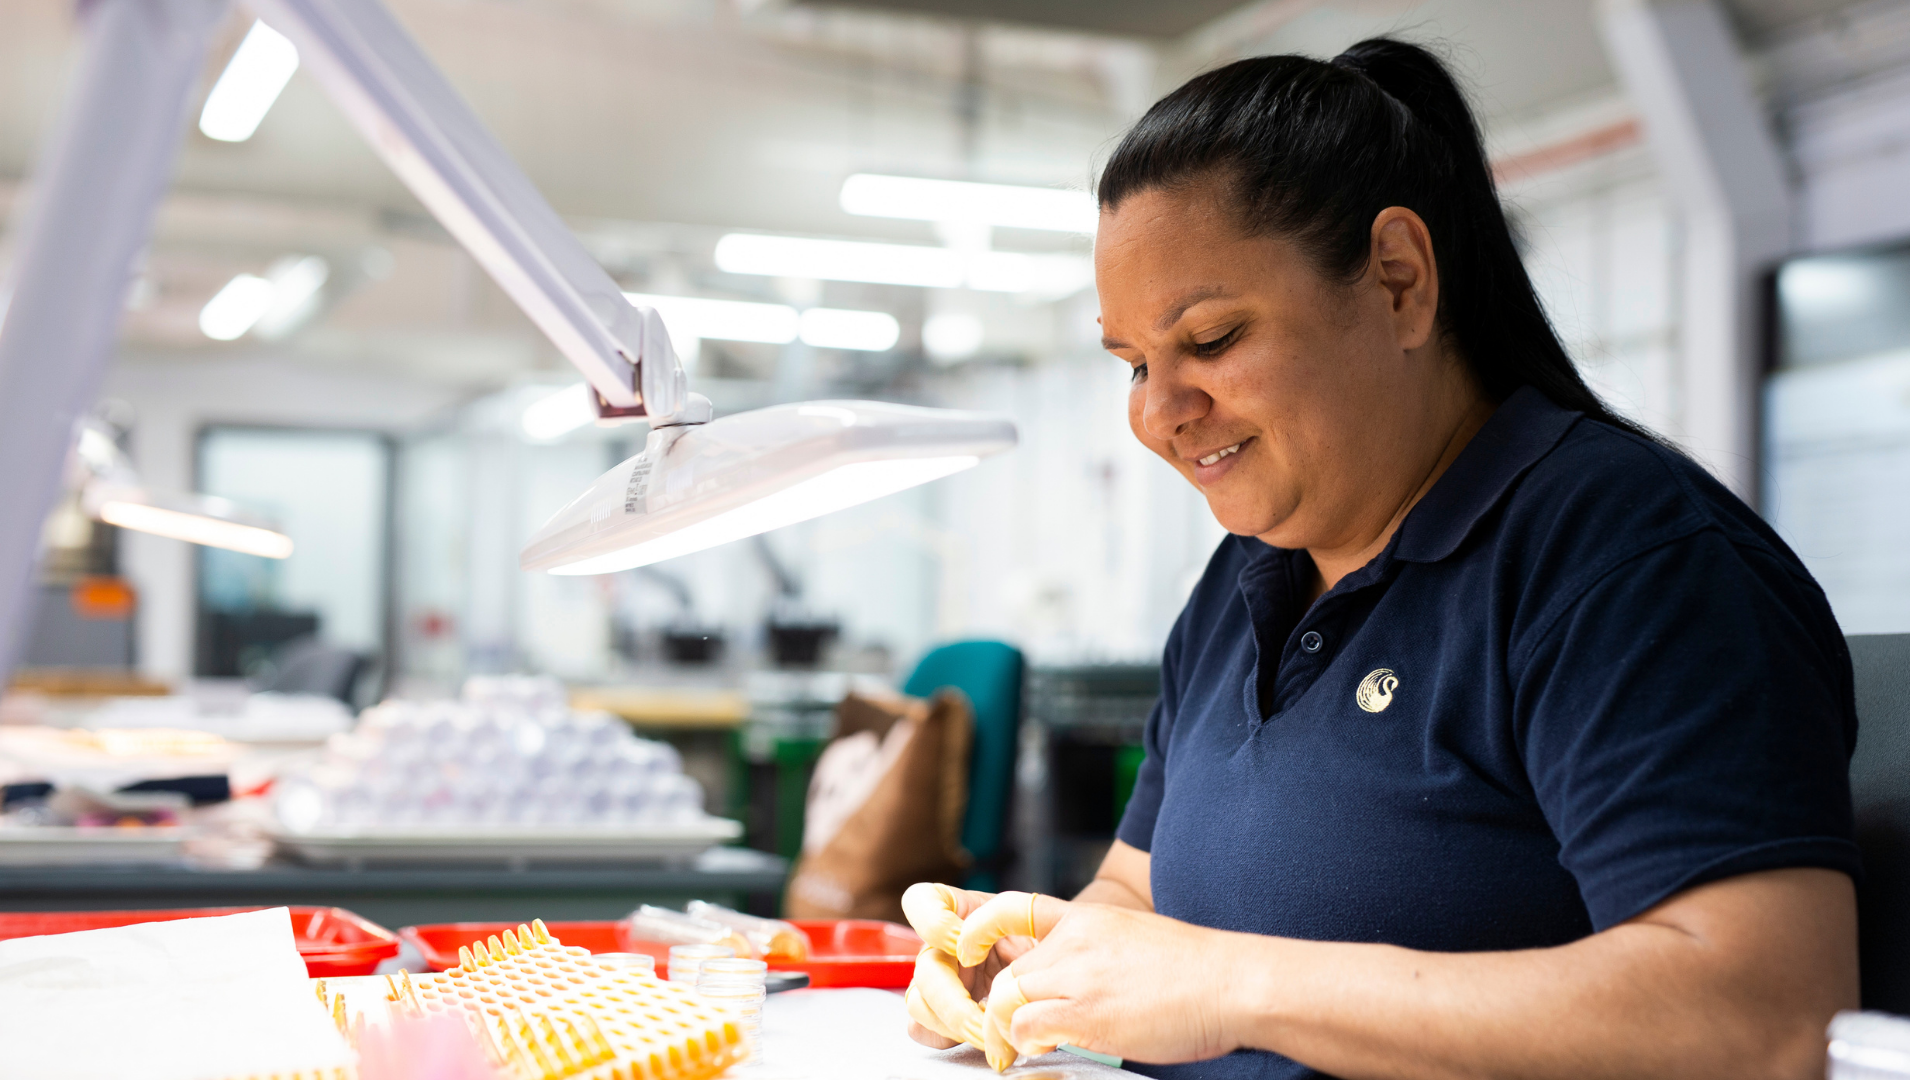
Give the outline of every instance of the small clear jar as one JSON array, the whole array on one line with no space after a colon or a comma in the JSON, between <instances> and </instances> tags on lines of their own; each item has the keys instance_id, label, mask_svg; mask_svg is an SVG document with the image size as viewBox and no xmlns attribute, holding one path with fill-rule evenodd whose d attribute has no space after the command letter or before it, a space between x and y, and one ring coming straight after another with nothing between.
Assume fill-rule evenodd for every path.
<instances>
[{"instance_id":1,"label":"small clear jar","mask_svg":"<svg viewBox=\"0 0 1910 1080\"><path fill-rule=\"evenodd\" d=\"M669 981L688 985L692 988L697 987L700 965L707 960L735 958L737 950L727 945L701 944L674 945L670 948L667 974Z\"/></svg>"},{"instance_id":2,"label":"small clear jar","mask_svg":"<svg viewBox=\"0 0 1910 1080\"><path fill-rule=\"evenodd\" d=\"M594 959L601 964L622 971L628 971L655 976L656 958L646 953L612 952L594 953Z\"/></svg>"},{"instance_id":3,"label":"small clear jar","mask_svg":"<svg viewBox=\"0 0 1910 1080\"><path fill-rule=\"evenodd\" d=\"M766 997L766 963L760 960L739 958L715 958L702 961L696 986L697 993L706 1001L737 1013L749 1062L760 1063L763 1059L762 1032L762 1015Z\"/></svg>"}]
</instances>

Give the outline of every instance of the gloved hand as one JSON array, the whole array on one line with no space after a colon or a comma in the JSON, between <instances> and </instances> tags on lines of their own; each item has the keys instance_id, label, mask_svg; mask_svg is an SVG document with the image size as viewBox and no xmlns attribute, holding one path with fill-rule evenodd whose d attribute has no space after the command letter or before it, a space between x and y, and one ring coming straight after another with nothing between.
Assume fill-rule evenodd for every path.
<instances>
[{"instance_id":1,"label":"gloved hand","mask_svg":"<svg viewBox=\"0 0 1910 1080\"><path fill-rule=\"evenodd\" d=\"M928 1045L946 1046L964 1042L982 1049L991 1067L1000 1072L1013 1063L1017 1053L1006 1037L1015 1007L1025 1004L1006 969L1013 959L1031 949L1040 935L1035 919L1035 897L1027 893L983 894L930 883L917 883L906 892L902 901L905 914L925 942L907 997L909 1012L915 1026L910 1034ZM1055 916L1052 898L1042 898L1050 923ZM978 992L988 992L986 1014L977 1000Z\"/></svg>"}]
</instances>

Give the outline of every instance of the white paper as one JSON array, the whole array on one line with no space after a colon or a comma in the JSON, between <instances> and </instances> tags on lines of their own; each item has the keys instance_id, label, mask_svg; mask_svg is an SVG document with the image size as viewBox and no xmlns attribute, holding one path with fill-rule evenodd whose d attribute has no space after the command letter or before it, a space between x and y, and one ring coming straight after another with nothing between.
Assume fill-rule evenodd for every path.
<instances>
[{"instance_id":1,"label":"white paper","mask_svg":"<svg viewBox=\"0 0 1910 1080\"><path fill-rule=\"evenodd\" d=\"M875 989L795 990L768 996L763 1017L764 1063L742 1074L753 1080L994 1080L981 1051L965 1046L937 1052L908 1038L906 1005L901 994ZM1106 1066L1060 1051L1025 1060L1002 1075L1011 1080L1116 1080L1139 1075Z\"/></svg>"},{"instance_id":2,"label":"white paper","mask_svg":"<svg viewBox=\"0 0 1910 1080\"><path fill-rule=\"evenodd\" d=\"M220 1080L350 1065L355 1058L315 997L293 935L288 910L279 908L227 916L153 923L0 942L0 1080Z\"/></svg>"}]
</instances>

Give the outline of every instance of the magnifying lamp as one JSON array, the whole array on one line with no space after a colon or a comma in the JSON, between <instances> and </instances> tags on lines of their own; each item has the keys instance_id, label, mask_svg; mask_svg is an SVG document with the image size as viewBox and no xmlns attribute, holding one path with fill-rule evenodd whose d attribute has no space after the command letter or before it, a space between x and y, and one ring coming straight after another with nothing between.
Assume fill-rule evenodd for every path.
<instances>
[{"instance_id":1,"label":"magnifying lamp","mask_svg":"<svg viewBox=\"0 0 1910 1080\"><path fill-rule=\"evenodd\" d=\"M708 399L690 393L660 315L629 302L380 0L245 0L255 15L295 47L298 67L312 76L384 162L589 382L600 423L646 418L652 426L643 452L604 475L538 533L520 559L529 568L593 574L651 562L806 519L947 475L1014 444L1014 425L1005 419L863 402L812 402L712 420ZM52 502L72 426L104 375L126 293L127 269L147 242L224 0L95 0L82 6L85 45L71 95L34 180L37 195L0 297L0 456L0 504L22 511L0 518L0 670L15 654L42 510ZM168 500L134 484L100 484L92 511L106 520L202 542L285 539L211 502Z\"/></svg>"},{"instance_id":2,"label":"magnifying lamp","mask_svg":"<svg viewBox=\"0 0 1910 1080\"><path fill-rule=\"evenodd\" d=\"M576 575L608 573L642 566L797 523L947 476L1014 445L1017 433L1011 420L979 414L865 401L822 401L765 408L699 424L676 424L652 429L643 451L606 472L535 534L519 558L524 569Z\"/></svg>"},{"instance_id":3,"label":"magnifying lamp","mask_svg":"<svg viewBox=\"0 0 1910 1080\"><path fill-rule=\"evenodd\" d=\"M634 306L589 255L448 83L377 0L249 0L256 13L295 44L304 63L393 170L589 380L601 424L647 418L652 426L643 451L608 471L548 522L519 554L523 569L592 575L637 567L792 524L941 478L1015 445L1016 429L1008 419L871 402L820 402L759 410L713 420L709 399L692 393L661 317L653 308Z\"/></svg>"}]
</instances>

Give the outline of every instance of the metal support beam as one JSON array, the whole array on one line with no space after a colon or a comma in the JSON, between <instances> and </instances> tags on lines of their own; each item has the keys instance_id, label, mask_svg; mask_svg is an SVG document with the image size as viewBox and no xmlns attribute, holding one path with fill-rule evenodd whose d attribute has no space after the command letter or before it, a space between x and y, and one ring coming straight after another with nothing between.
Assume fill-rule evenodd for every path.
<instances>
[{"instance_id":1,"label":"metal support beam","mask_svg":"<svg viewBox=\"0 0 1910 1080\"><path fill-rule=\"evenodd\" d=\"M1647 139L1683 226L1680 335L1682 443L1740 497L1756 504L1759 359L1758 278L1792 243L1792 196L1784 164L1761 103L1752 90L1733 33L1717 0L1602 0L1600 20L1608 54L1642 120Z\"/></svg>"},{"instance_id":2,"label":"metal support beam","mask_svg":"<svg viewBox=\"0 0 1910 1080\"><path fill-rule=\"evenodd\" d=\"M227 8L226 0L97 0L83 5L85 49L66 108L35 173L17 261L10 274L0 329L0 528L0 676L9 671L21 648L43 520L56 499L76 421L98 393L115 341L137 253L147 244L155 212L166 188L212 32Z\"/></svg>"}]
</instances>

